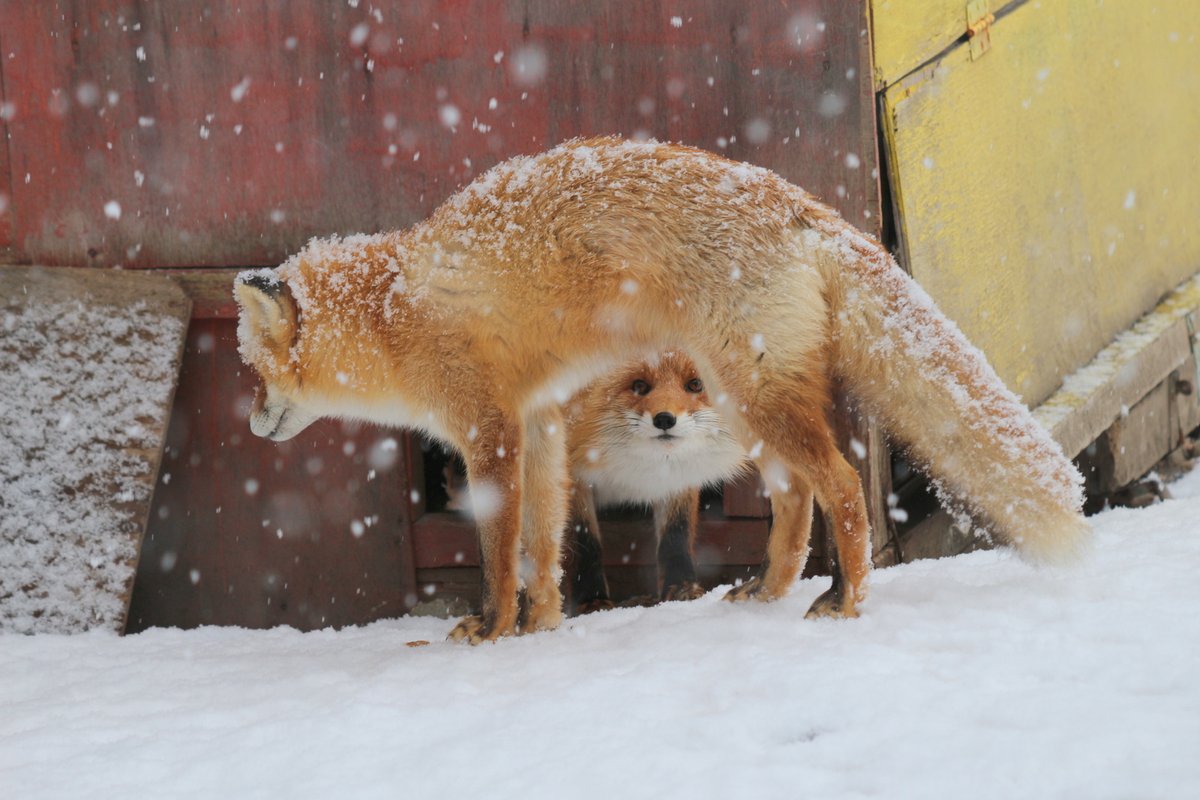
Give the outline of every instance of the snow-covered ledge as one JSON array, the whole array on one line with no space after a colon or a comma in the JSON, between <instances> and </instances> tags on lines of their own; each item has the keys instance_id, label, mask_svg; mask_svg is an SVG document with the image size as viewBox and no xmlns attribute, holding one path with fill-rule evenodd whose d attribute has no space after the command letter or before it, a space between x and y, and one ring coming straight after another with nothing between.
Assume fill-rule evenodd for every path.
<instances>
[{"instance_id":1,"label":"snow-covered ledge","mask_svg":"<svg viewBox=\"0 0 1200 800\"><path fill-rule=\"evenodd\" d=\"M1194 334L1200 313L1200 272L1174 290L1154 309L1117 337L1087 364L1066 378L1058 391L1033 411L1035 417L1060 444L1069 457L1077 455L1182 364L1193 352Z\"/></svg>"}]
</instances>

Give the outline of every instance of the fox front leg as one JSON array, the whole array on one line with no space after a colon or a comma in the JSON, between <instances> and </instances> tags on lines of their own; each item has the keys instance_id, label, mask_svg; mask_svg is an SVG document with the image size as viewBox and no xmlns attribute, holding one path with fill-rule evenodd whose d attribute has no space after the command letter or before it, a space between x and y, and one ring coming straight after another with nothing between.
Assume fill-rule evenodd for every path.
<instances>
[{"instance_id":1,"label":"fox front leg","mask_svg":"<svg viewBox=\"0 0 1200 800\"><path fill-rule=\"evenodd\" d=\"M522 486L519 454L521 445L520 426L514 422L483 426L466 456L470 496L478 532L482 581L482 614L464 617L449 634L449 639L476 644L516 633L518 620L519 556Z\"/></svg>"},{"instance_id":2,"label":"fox front leg","mask_svg":"<svg viewBox=\"0 0 1200 800\"><path fill-rule=\"evenodd\" d=\"M526 577L527 587L528 611L520 626L523 633L557 628L562 618L562 596L559 586L561 575L561 536L567 519L568 499L567 495L568 475L565 429L561 410L555 406L527 412L523 425L524 445L520 454L522 469L522 505L521 543L532 567L532 573Z\"/></svg>"},{"instance_id":3,"label":"fox front leg","mask_svg":"<svg viewBox=\"0 0 1200 800\"><path fill-rule=\"evenodd\" d=\"M657 557L661 600L692 600L703 596L704 590L697 581L694 557L694 546L699 510L699 490L694 488L657 501L653 505L653 512L657 544Z\"/></svg>"}]
</instances>

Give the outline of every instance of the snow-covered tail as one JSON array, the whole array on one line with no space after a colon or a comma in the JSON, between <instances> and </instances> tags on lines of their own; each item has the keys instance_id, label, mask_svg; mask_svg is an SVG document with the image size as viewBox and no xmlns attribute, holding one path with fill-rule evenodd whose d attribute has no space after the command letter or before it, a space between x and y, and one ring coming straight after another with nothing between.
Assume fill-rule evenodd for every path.
<instances>
[{"instance_id":1,"label":"snow-covered tail","mask_svg":"<svg viewBox=\"0 0 1200 800\"><path fill-rule=\"evenodd\" d=\"M838 217L821 215L810 220L812 227L805 231L806 247L831 255L823 265L831 316L834 370L846 379L854 396L928 469L943 501L966 510L1031 561L1061 564L1081 555L1090 541L1090 526L1082 515L1082 477L1018 398L1004 386L982 353L969 343L956 324L939 312L927 294L901 269L881 246L859 233Z\"/></svg>"}]
</instances>

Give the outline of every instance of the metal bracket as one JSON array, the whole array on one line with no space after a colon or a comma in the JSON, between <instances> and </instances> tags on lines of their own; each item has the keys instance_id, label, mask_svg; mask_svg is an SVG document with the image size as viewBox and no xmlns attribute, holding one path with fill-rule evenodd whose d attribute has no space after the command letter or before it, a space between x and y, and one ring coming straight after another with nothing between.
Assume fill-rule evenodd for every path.
<instances>
[{"instance_id":1,"label":"metal bracket","mask_svg":"<svg viewBox=\"0 0 1200 800\"><path fill-rule=\"evenodd\" d=\"M988 10L988 0L973 0L966 5L966 18L967 34L971 60L976 60L989 50L991 46L990 26L995 20L995 16Z\"/></svg>"}]
</instances>

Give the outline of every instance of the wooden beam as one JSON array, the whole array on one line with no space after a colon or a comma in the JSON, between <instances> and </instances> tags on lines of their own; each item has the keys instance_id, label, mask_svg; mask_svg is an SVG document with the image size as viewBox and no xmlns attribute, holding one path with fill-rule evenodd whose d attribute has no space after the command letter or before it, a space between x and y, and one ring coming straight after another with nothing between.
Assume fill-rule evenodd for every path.
<instances>
[{"instance_id":1,"label":"wooden beam","mask_svg":"<svg viewBox=\"0 0 1200 800\"><path fill-rule=\"evenodd\" d=\"M1173 290L1159 305L1097 354L1088 364L1066 378L1059 390L1034 411L1035 418L1050 431L1069 457L1077 455L1192 355L1192 335L1200 308L1200 273Z\"/></svg>"},{"instance_id":2,"label":"wooden beam","mask_svg":"<svg viewBox=\"0 0 1200 800\"><path fill-rule=\"evenodd\" d=\"M413 527L414 549L417 555L416 569L478 566L479 560L475 525L468 517L452 513L429 513L417 520ZM696 551L697 562L703 564L759 565L764 555L769 523L765 520L725 520L711 516L702 516L697 534ZM643 566L656 564L653 536L647 521L633 519L601 520L605 543L604 564L611 566ZM629 543L637 543L631 550Z\"/></svg>"}]
</instances>

